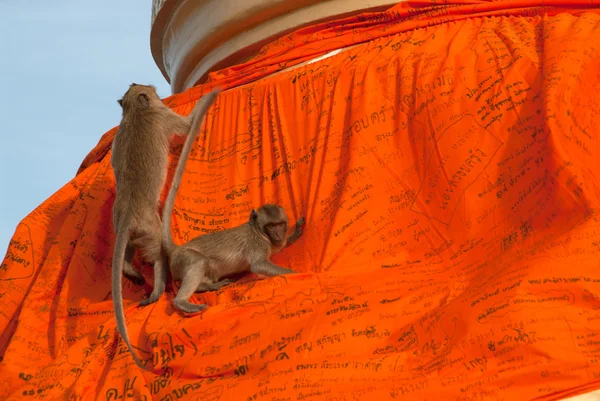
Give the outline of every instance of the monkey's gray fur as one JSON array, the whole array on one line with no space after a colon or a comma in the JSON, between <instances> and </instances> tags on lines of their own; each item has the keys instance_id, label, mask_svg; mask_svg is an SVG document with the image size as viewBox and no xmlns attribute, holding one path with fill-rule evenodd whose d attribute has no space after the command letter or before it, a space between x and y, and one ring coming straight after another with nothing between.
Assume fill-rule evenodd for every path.
<instances>
[{"instance_id":1,"label":"monkey's gray fur","mask_svg":"<svg viewBox=\"0 0 600 401\"><path fill-rule=\"evenodd\" d=\"M181 285L173 302L174 306L183 312L190 313L201 311L206 305L189 303L189 298L196 292L218 289L233 282L225 277L249 271L266 276L294 273L292 270L278 266L270 262L271 255L294 243L303 232L305 218L300 218L296 223L294 232L287 237L288 218L282 206L267 204L256 210L252 210L249 221L239 226L229 229L199 236L180 246L173 243L170 232L163 235L163 245L169 255L169 265L174 281L181 280ZM165 224L170 219L165 218Z\"/></svg>"}]
</instances>

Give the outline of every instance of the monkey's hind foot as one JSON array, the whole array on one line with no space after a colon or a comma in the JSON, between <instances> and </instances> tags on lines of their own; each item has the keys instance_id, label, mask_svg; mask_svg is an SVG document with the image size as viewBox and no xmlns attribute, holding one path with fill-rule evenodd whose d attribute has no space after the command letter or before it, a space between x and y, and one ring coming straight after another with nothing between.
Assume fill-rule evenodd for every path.
<instances>
[{"instance_id":1,"label":"monkey's hind foot","mask_svg":"<svg viewBox=\"0 0 600 401\"><path fill-rule=\"evenodd\" d=\"M234 280L228 279L224 279L222 280L214 283L206 284L200 284L195 292L215 291L234 282Z\"/></svg>"},{"instance_id":2,"label":"monkey's hind foot","mask_svg":"<svg viewBox=\"0 0 600 401\"><path fill-rule=\"evenodd\" d=\"M194 304L187 301L178 300L174 300L173 303L175 307L176 308L181 311L187 313L196 313L201 311L205 309L207 306L206 304Z\"/></svg>"},{"instance_id":3,"label":"monkey's hind foot","mask_svg":"<svg viewBox=\"0 0 600 401\"><path fill-rule=\"evenodd\" d=\"M145 299L140 301L138 305L141 306L146 306L156 302L160 297L160 295L155 295L157 294L152 293Z\"/></svg>"}]
</instances>

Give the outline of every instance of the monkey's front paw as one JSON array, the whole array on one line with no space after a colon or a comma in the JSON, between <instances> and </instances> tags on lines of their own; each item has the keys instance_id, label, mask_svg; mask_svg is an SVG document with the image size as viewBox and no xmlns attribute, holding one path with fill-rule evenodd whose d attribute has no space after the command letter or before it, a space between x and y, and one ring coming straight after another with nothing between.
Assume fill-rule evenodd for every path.
<instances>
[{"instance_id":1,"label":"monkey's front paw","mask_svg":"<svg viewBox=\"0 0 600 401\"><path fill-rule=\"evenodd\" d=\"M305 218L303 217L299 218L298 221L297 219L295 231L302 235L304 226L306 223Z\"/></svg>"}]
</instances>

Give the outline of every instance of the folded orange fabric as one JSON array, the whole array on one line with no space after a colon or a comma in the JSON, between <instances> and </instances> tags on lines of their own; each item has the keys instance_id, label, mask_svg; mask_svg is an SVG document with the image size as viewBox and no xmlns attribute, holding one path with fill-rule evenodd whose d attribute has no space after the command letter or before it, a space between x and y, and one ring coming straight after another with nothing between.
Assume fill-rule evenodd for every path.
<instances>
[{"instance_id":1,"label":"folded orange fabric","mask_svg":"<svg viewBox=\"0 0 600 401\"><path fill-rule=\"evenodd\" d=\"M272 201L285 206L291 221L306 215L305 235L272 259L299 274L265 279L249 275L219 291L194 295L194 301L210 305L203 313L188 317L174 310L172 285L157 303L143 308L136 305L152 289L123 282L127 324L138 353L164 374L140 372L115 328L110 289L110 271L114 236L111 214L115 182L110 163L110 147L116 128L105 134L71 181L29 215L18 226L0 270L0 400L305 400L348 401L406 399L479 400L556 399L600 388L600 224L597 212L600 201L600 140L596 122L600 112L600 15L591 1L523 1L405 2L380 13L368 13L301 29L270 44L249 62L213 73L208 83L165 100L178 114L188 114L199 97L217 84L227 89L211 109L188 162L175 205L172 228L176 242L246 222L251 209ZM357 46L312 64L270 75L339 47ZM171 175L183 141L178 138L172 145ZM145 277L151 280L151 267L135 260Z\"/></svg>"}]
</instances>

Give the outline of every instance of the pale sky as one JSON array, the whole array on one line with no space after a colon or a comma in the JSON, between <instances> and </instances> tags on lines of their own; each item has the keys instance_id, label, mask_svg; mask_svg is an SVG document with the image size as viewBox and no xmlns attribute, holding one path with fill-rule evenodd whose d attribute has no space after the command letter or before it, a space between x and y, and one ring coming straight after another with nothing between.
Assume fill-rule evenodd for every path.
<instances>
[{"instance_id":1,"label":"pale sky","mask_svg":"<svg viewBox=\"0 0 600 401\"><path fill-rule=\"evenodd\" d=\"M71 0L28 0L24 1L0 0L0 119L2 126L0 133L0 262L4 257L9 242L18 223L41 203L73 178L81 162L104 133L119 123L121 110L117 102L131 82L153 84L162 98L170 96L170 87L156 66L150 52L150 24L151 0L109 0L93 1Z\"/></svg>"}]
</instances>

